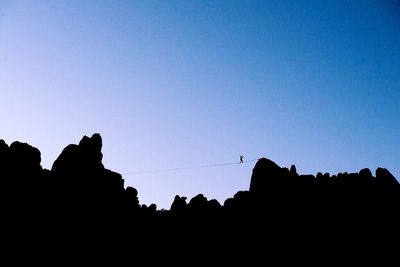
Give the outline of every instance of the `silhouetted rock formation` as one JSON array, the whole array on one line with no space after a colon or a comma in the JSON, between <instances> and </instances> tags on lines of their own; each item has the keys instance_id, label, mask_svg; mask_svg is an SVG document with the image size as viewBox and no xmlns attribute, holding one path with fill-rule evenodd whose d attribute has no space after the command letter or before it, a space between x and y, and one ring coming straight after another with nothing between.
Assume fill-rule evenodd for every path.
<instances>
[{"instance_id":1,"label":"silhouetted rock formation","mask_svg":"<svg viewBox=\"0 0 400 267\"><path fill-rule=\"evenodd\" d=\"M255 244L249 240L256 237L278 247L281 242L298 242L297 246L304 246L304 240L311 242L311 248L315 249L328 241L349 240L348 231L359 246L366 232L372 241L381 236L396 238L399 224L398 214L400 210L400 184L387 169L378 168L374 177L369 169L363 169L358 173L340 173L332 176L328 173L314 175L299 175L294 164L289 169L280 167L270 159L260 158L253 169L249 191L239 191L222 205L215 199L209 200L201 193L187 202L186 197L176 195L169 210L157 210L156 205L140 205L137 190L132 187L124 188L124 181L121 175L105 168L102 163L102 138L98 133L90 137L84 136L78 145L68 145L54 162L51 170L44 170L40 164L41 159L39 150L25 143L15 142L9 146L0 139L0 176L1 210L4 220L4 227L14 233L12 238L32 239L39 238L55 243L74 240L89 240L92 245L95 239L101 244L105 244L100 240L112 239L114 243L125 235L132 239L144 242L157 240L166 246L162 241L174 239L183 243L187 242L198 247L197 241L212 242L215 250L218 245L234 250L238 249L233 245L243 242L253 249Z\"/></svg>"},{"instance_id":2,"label":"silhouetted rock formation","mask_svg":"<svg viewBox=\"0 0 400 267\"><path fill-rule=\"evenodd\" d=\"M103 156L101 152L102 144L102 139L99 134L95 134L91 137L84 136L78 145L68 145L54 163L51 172L55 181L59 189L57 200L62 207L73 214L78 213L82 216L109 216L111 215L119 217L122 213L122 209L129 208L123 201L129 200L129 195L133 193L131 189L124 190L124 182L121 175L104 168L102 161ZM131 203L132 207L137 207L138 203L133 200Z\"/></svg>"},{"instance_id":3,"label":"silhouetted rock formation","mask_svg":"<svg viewBox=\"0 0 400 267\"><path fill-rule=\"evenodd\" d=\"M179 195L176 195L170 209L171 212L177 213L181 212L185 210L187 205L186 200L188 198L184 197L180 197Z\"/></svg>"}]
</instances>

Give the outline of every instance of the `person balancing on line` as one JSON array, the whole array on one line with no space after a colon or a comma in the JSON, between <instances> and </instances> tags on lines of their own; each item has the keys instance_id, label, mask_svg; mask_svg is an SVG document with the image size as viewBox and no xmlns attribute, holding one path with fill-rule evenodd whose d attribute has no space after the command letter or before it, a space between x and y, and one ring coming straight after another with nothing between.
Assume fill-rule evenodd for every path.
<instances>
[{"instance_id":1,"label":"person balancing on line","mask_svg":"<svg viewBox=\"0 0 400 267\"><path fill-rule=\"evenodd\" d=\"M238 163L243 163L243 160L244 156L240 155L240 162Z\"/></svg>"}]
</instances>

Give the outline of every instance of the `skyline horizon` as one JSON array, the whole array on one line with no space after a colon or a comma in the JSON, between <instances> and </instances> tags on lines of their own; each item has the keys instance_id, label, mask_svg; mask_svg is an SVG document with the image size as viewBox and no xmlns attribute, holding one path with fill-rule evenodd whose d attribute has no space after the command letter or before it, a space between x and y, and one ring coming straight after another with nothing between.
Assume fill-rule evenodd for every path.
<instances>
[{"instance_id":1,"label":"skyline horizon","mask_svg":"<svg viewBox=\"0 0 400 267\"><path fill-rule=\"evenodd\" d=\"M161 176L165 173L172 172L172 176L176 172L177 174L186 172L195 171L196 169L207 168L213 169L216 167L226 167L230 165L235 165L241 168L244 164L246 168L251 168L248 179L248 187L237 190L240 191L248 191L250 187L250 180L253 168L259 159L265 158L275 162L274 159L264 156L245 160L241 164L239 156L236 162L225 162L213 163L209 162L201 165L181 166L163 169L139 170L128 172L120 172L107 167L107 165L103 163L105 168L120 174L125 181L124 185L125 189L129 186L136 188L133 184L127 184L125 180L127 176L143 175L143 176L155 174ZM365 168L369 169L374 177L376 176L376 169L381 168L387 169L400 183L398 176L391 169L384 166L377 166L374 168L365 167L354 171L349 171L343 170L333 173L320 170L320 171L313 173L308 172L304 173L298 171L298 167L295 163L285 166L276 163L282 168L290 169L291 165L294 165L299 175L312 175L316 177L318 172L323 174L327 173L331 176L336 176L340 173L358 173ZM225 199L212 198L202 192L199 192L192 195L187 195L176 193L171 199L170 206L173 202L173 198L177 195L190 199L200 194L204 195L208 200L215 199L222 205L226 199L233 197L234 194L230 195L227 195ZM168 210L171 207L165 206L169 203L163 203L161 205L155 201L145 203L141 201L140 195L140 190L138 190L139 203L149 206L151 204L156 204L158 209L164 209ZM44 169L51 170L53 164L58 157L56 157L50 167L44 166L42 161L40 164ZM64 148L72 144L78 144L79 142L67 144ZM15 140L15 142L27 143L20 140ZM40 152L42 156L42 152L39 147L36 147ZM11 145L12 142L6 142L7 145ZM85 135L81 137L87 136L90 137L91 135ZM95 134L100 134L101 137L101 133L92 133ZM103 143L104 145L104 138Z\"/></svg>"},{"instance_id":2,"label":"skyline horizon","mask_svg":"<svg viewBox=\"0 0 400 267\"><path fill-rule=\"evenodd\" d=\"M378 167L387 168L395 177L400 178L400 46L399 7L392 1L291 1L208 1L143 1L3 0L0 4L0 136L9 143L16 140L36 146L42 153L42 165L49 169L66 145L79 142L82 136L99 132L103 138L104 166L121 173L135 171L184 167L238 161L240 155L251 158L264 156L285 167L295 164L299 173L338 172L356 172L365 167L374 170ZM239 164L195 170L125 176L125 183L138 189L141 201L167 208L176 193L190 197L200 192L206 196L221 201L239 190L248 189L252 166Z\"/></svg>"}]
</instances>

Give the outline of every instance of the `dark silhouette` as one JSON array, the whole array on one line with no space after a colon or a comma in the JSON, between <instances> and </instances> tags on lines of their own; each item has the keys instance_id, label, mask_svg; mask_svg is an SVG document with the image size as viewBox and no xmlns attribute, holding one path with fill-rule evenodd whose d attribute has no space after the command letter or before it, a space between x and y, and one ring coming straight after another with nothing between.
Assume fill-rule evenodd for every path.
<instances>
[{"instance_id":1,"label":"dark silhouette","mask_svg":"<svg viewBox=\"0 0 400 267\"><path fill-rule=\"evenodd\" d=\"M39 250L57 254L60 246L71 244L74 249L84 250L88 247L99 253L105 249L110 253L113 249L128 249L136 256L140 255L140 248L152 248L153 253L167 251L177 256L186 253L194 256L201 251L202 255L234 262L236 256L245 255L249 261L265 258L267 253L271 262L278 252L292 255L299 252L303 255L317 253L332 258L331 249L335 249L335 257L345 257L346 251L356 246L359 250L374 248L377 255L377 243L381 248L398 240L400 201L400 184L387 169L377 168L374 177L369 169L363 169L358 173L340 173L336 175L318 173L314 175L299 175L294 165L289 168L282 168L269 159L261 158L255 165L251 178L249 190L239 191L232 198L228 198L222 205L215 199L209 200L202 194L198 194L187 202L187 197L176 195L169 210L158 210L155 204L140 204L138 191L132 187L125 188L121 175L105 168L102 163L102 138L98 133L90 137L84 136L78 145L68 145L54 162L51 170L43 169L40 164L41 158L39 150L25 143L15 142L9 146L0 139L0 186L3 241L7 248L15 244L24 244L32 249L36 248L39 241L44 245ZM219 253L222 248L231 252L223 255ZM75 252L67 255L79 255Z\"/></svg>"}]
</instances>

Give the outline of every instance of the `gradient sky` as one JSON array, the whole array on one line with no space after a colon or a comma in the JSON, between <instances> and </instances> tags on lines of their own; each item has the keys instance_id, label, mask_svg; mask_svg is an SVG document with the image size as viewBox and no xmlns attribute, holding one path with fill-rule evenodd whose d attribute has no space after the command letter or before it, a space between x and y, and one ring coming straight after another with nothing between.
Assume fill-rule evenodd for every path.
<instances>
[{"instance_id":1,"label":"gradient sky","mask_svg":"<svg viewBox=\"0 0 400 267\"><path fill-rule=\"evenodd\" d=\"M197 166L238 161L241 153L245 160L266 156L282 166L296 165L299 173L315 175L317 171L336 173L341 171L354 172L368 166L373 171L379 166L388 168L396 177L400 177L400 7L397 1L128 1L0 1L0 136L8 143L18 140L30 143L42 151L42 165L48 169L67 144L78 143L82 136L100 132L103 138L103 163L108 168L121 173L168 168ZM159 208L169 208L176 193L190 198L199 193L222 202L237 191L248 189L253 162L244 164L161 173L124 175L125 183L138 189L141 203L156 203Z\"/></svg>"}]
</instances>

